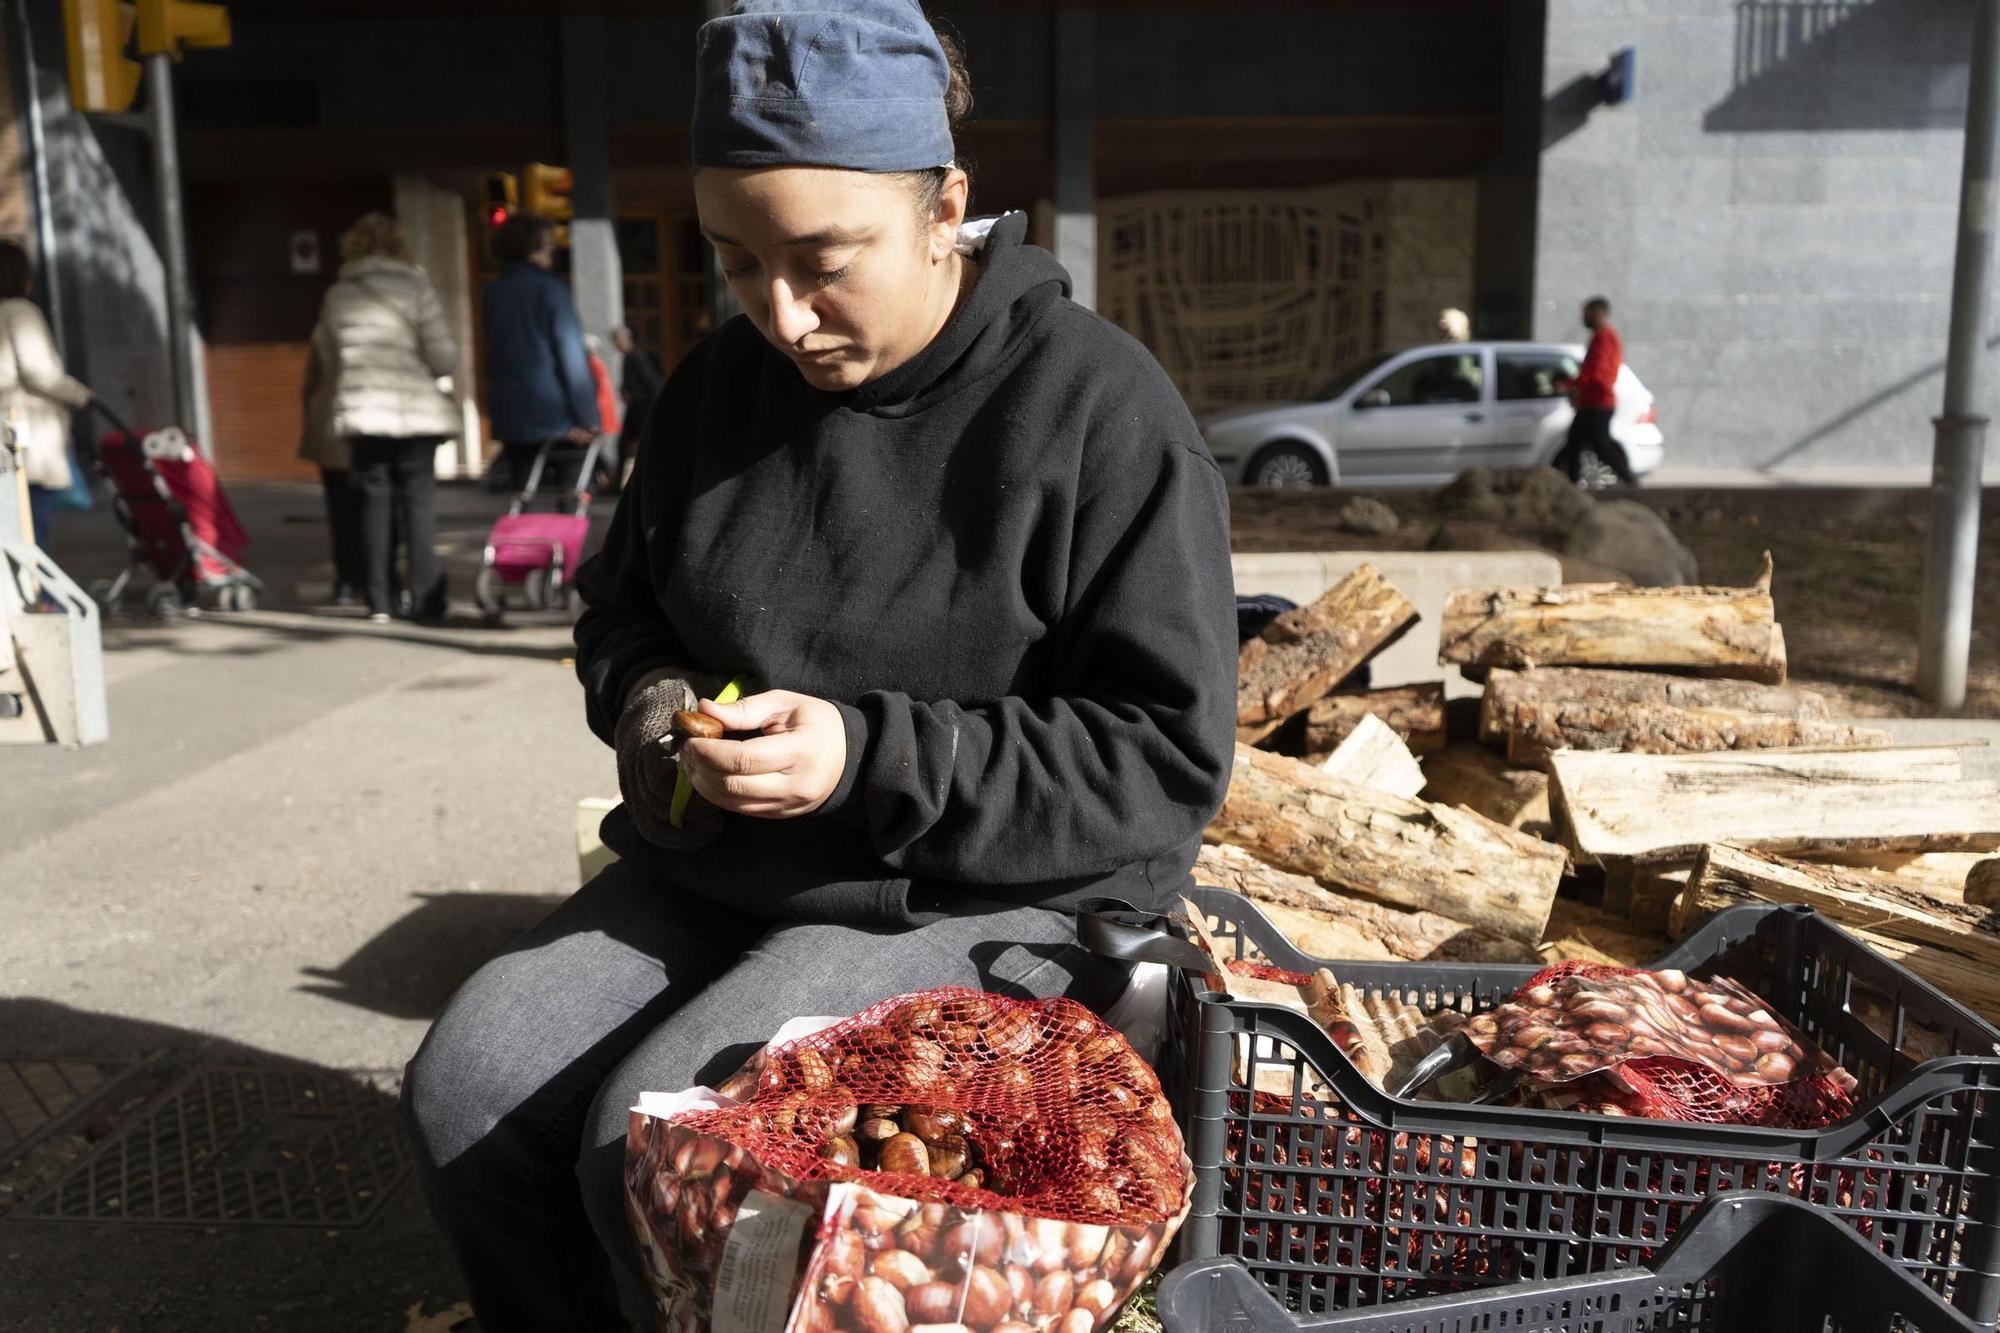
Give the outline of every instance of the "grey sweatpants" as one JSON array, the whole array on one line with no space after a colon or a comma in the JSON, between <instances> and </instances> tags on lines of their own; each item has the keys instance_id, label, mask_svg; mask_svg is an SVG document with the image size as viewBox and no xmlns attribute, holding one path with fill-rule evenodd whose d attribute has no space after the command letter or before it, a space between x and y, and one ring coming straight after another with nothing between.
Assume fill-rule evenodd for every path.
<instances>
[{"instance_id":1,"label":"grey sweatpants","mask_svg":"<svg viewBox=\"0 0 2000 1333\"><path fill-rule=\"evenodd\" d=\"M849 1014L888 996L934 986L959 984L1022 997L1069 996L1101 1012L1123 990L1129 971L1079 948L1069 914L962 899L943 921L903 931L763 920L667 888L620 863L600 875L467 981L440 1016L406 1069L402 1100L431 1212L460 1264L483 1332L618 1329L622 1314L641 1319L649 1301L622 1209L621 1172L628 1110L645 1090L671 1091L723 1079L791 1016Z\"/></svg>"}]
</instances>

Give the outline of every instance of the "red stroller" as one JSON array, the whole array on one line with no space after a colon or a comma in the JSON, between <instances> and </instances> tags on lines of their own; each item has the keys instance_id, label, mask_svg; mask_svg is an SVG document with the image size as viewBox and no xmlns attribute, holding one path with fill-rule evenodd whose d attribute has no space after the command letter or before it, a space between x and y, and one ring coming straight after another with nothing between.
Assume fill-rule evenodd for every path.
<instances>
[{"instance_id":1,"label":"red stroller","mask_svg":"<svg viewBox=\"0 0 2000 1333\"><path fill-rule=\"evenodd\" d=\"M113 488L113 509L128 536L129 561L115 579L94 582L90 592L108 614L118 610L134 574L147 570L154 580L143 595L148 612L165 619L202 604L225 611L252 611L263 584L237 561L247 541L214 469L176 426L139 434L105 411L114 429L99 441L97 467Z\"/></svg>"},{"instance_id":2,"label":"red stroller","mask_svg":"<svg viewBox=\"0 0 2000 1333\"><path fill-rule=\"evenodd\" d=\"M534 610L568 610L574 603L573 578L589 534L590 491L602 440L595 437L583 452L573 486L557 500L553 512L532 512L545 473L552 463L566 467L571 459L554 457L558 442L544 443L538 451L521 492L489 531L474 589L475 600L489 623L499 623L509 602L509 589L518 590L523 607ZM564 455L574 454L574 448L564 448Z\"/></svg>"}]
</instances>

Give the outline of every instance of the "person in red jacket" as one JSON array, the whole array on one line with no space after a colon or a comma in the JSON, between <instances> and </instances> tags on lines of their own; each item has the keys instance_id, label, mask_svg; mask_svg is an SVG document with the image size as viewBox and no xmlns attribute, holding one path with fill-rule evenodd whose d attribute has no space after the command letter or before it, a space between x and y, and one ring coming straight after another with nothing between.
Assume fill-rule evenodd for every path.
<instances>
[{"instance_id":1,"label":"person in red jacket","mask_svg":"<svg viewBox=\"0 0 2000 1333\"><path fill-rule=\"evenodd\" d=\"M1579 373L1566 384L1575 410L1565 446L1552 462L1574 480L1580 477L1585 453L1593 454L1612 469L1624 485L1637 485L1624 449L1610 430L1616 403L1615 386L1623 364L1621 339L1609 321L1610 303L1605 297L1593 297L1583 306L1582 321L1593 334Z\"/></svg>"}]
</instances>

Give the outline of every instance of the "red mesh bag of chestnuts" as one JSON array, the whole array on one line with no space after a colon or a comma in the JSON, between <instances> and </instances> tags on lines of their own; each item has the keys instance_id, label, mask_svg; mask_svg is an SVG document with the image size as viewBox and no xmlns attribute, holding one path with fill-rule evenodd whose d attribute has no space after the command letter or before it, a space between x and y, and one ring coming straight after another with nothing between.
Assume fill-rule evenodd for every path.
<instances>
[{"instance_id":1,"label":"red mesh bag of chestnuts","mask_svg":"<svg viewBox=\"0 0 2000 1333\"><path fill-rule=\"evenodd\" d=\"M1605 1114L1790 1128L1820 1128L1849 1114L1856 1080L1747 988L1727 978L1694 979L1677 970L1641 970L1572 962L1545 969L1506 1002L1459 1025L1471 1044L1503 1069L1524 1076L1523 1087L1546 1105Z\"/></svg>"},{"instance_id":2,"label":"red mesh bag of chestnuts","mask_svg":"<svg viewBox=\"0 0 2000 1333\"><path fill-rule=\"evenodd\" d=\"M797 1020L718 1089L646 1097L630 1118L625 1179L627 1210L667 1333L1094 1333L1105 1328L1161 1257L1187 1212L1192 1175L1172 1113L1152 1069L1103 1020L1068 1000L1020 1001L965 989L942 989L889 999L845 1020Z\"/></svg>"}]
</instances>

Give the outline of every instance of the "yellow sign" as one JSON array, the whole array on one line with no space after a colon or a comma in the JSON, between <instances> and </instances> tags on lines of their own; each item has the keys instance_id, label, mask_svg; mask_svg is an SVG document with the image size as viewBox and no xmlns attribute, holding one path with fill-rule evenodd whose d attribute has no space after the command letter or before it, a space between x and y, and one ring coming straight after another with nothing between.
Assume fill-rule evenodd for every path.
<instances>
[{"instance_id":1,"label":"yellow sign","mask_svg":"<svg viewBox=\"0 0 2000 1333\"><path fill-rule=\"evenodd\" d=\"M200 3L195 0L137 0L138 18L138 51L142 55L166 54L179 59L183 47L220 48L231 44L231 31L228 10L220 4Z\"/></svg>"}]
</instances>

